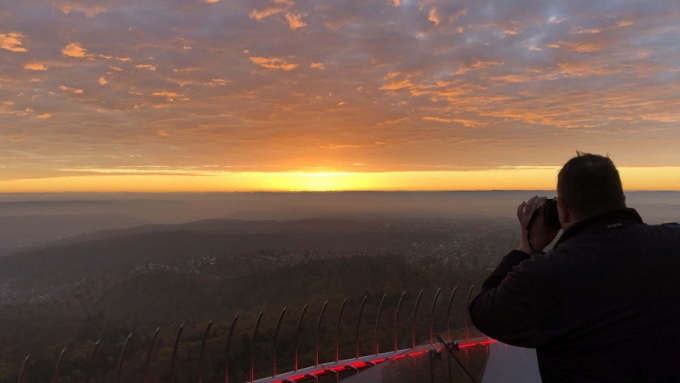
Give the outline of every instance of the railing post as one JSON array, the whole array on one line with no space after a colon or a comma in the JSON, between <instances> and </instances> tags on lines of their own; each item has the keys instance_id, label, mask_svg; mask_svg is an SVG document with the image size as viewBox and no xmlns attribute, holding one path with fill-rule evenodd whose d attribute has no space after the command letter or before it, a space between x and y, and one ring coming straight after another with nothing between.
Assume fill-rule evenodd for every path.
<instances>
[{"instance_id":1,"label":"railing post","mask_svg":"<svg viewBox=\"0 0 680 383\"><path fill-rule=\"evenodd\" d=\"M469 307L473 291L474 291L475 286L474 284L470 286L469 292L467 298L465 309L464 324L466 341L467 340L469 339L469 328L468 321L469 311Z\"/></svg>"},{"instance_id":2,"label":"railing post","mask_svg":"<svg viewBox=\"0 0 680 383\"><path fill-rule=\"evenodd\" d=\"M288 308L284 307L280 315L277 326L274 339L273 352L273 377L276 377L277 373L277 350L279 333L283 319L287 309Z\"/></svg>"},{"instance_id":3,"label":"railing post","mask_svg":"<svg viewBox=\"0 0 680 383\"><path fill-rule=\"evenodd\" d=\"M251 383L255 382L254 381L254 373L255 351L255 345L257 334L258 329L263 315L263 311L260 311L256 323L251 340L251 344L250 367L250 379Z\"/></svg>"},{"instance_id":4,"label":"railing post","mask_svg":"<svg viewBox=\"0 0 680 383\"><path fill-rule=\"evenodd\" d=\"M406 291L404 290L401 295L396 309L394 325L394 352L398 352L398 323L400 310L402 306L403 300L406 294Z\"/></svg>"},{"instance_id":5,"label":"railing post","mask_svg":"<svg viewBox=\"0 0 680 383\"><path fill-rule=\"evenodd\" d=\"M452 303L456 294L458 288L457 284L452 291L449 301L447 311L446 323L447 335L447 340L451 341L450 326L450 314L452 306Z\"/></svg>"},{"instance_id":6,"label":"railing post","mask_svg":"<svg viewBox=\"0 0 680 383\"><path fill-rule=\"evenodd\" d=\"M337 363L339 360L339 347L340 341L341 323L341 319L348 299L344 299L341 305L338 315L336 331L336 355L335 362Z\"/></svg>"},{"instance_id":7,"label":"railing post","mask_svg":"<svg viewBox=\"0 0 680 383\"><path fill-rule=\"evenodd\" d=\"M416 348L416 323L418 307L421 299L422 298L423 290L421 289L416 300L413 313L412 328L412 348Z\"/></svg>"},{"instance_id":8,"label":"railing post","mask_svg":"<svg viewBox=\"0 0 680 383\"><path fill-rule=\"evenodd\" d=\"M368 296L367 295L363 297L362 303L359 312L357 323L356 332L356 358L358 359L360 356L360 338L359 334L361 321L363 312Z\"/></svg>"},{"instance_id":9,"label":"railing post","mask_svg":"<svg viewBox=\"0 0 680 383\"><path fill-rule=\"evenodd\" d=\"M304 314L306 313L308 306L309 305L305 304L302 309L299 318L297 325L295 336L295 354L294 359L295 365L293 370L298 371L299 357L299 333L301 328L301 324L303 320Z\"/></svg>"},{"instance_id":10,"label":"railing post","mask_svg":"<svg viewBox=\"0 0 680 383\"><path fill-rule=\"evenodd\" d=\"M232 323L227 340L226 346L225 349L225 383L229 383L229 354L230 346L233 335L236 325L238 317L238 314L235 314Z\"/></svg>"},{"instance_id":11,"label":"railing post","mask_svg":"<svg viewBox=\"0 0 680 383\"><path fill-rule=\"evenodd\" d=\"M199 356L199 373L198 382L201 383L203 382L203 359L206 342L213 322L211 319L208 323L204 333Z\"/></svg>"},{"instance_id":12,"label":"railing post","mask_svg":"<svg viewBox=\"0 0 680 383\"><path fill-rule=\"evenodd\" d=\"M326 309L328 304L328 300L326 300L323 306L318 320L316 329L315 334L315 366L319 366L319 338L320 326Z\"/></svg>"},{"instance_id":13,"label":"railing post","mask_svg":"<svg viewBox=\"0 0 680 383\"><path fill-rule=\"evenodd\" d=\"M62 366L63 360L68 348L66 347L64 348L63 348L58 358L57 364L55 370L52 381L53 383L57 383L58 381L59 374Z\"/></svg>"},{"instance_id":14,"label":"railing post","mask_svg":"<svg viewBox=\"0 0 680 383\"><path fill-rule=\"evenodd\" d=\"M127 347L130 341L133 336L134 332L131 332L127 337L122 349L118 364L117 371L117 378L116 382L120 382L120 381L124 360L125 354L126 356Z\"/></svg>"},{"instance_id":15,"label":"railing post","mask_svg":"<svg viewBox=\"0 0 680 383\"><path fill-rule=\"evenodd\" d=\"M101 340L102 339L98 339L95 344L90 358L88 369L88 374L86 378L86 383L89 383L94 369L94 360L100 344Z\"/></svg>"},{"instance_id":16,"label":"railing post","mask_svg":"<svg viewBox=\"0 0 680 383\"><path fill-rule=\"evenodd\" d=\"M170 383L174 383L175 379L175 361L176 359L179 342L183 331L184 325L184 323L181 323L178 330L173 347L173 351L172 356L170 370Z\"/></svg>"},{"instance_id":17,"label":"railing post","mask_svg":"<svg viewBox=\"0 0 680 383\"><path fill-rule=\"evenodd\" d=\"M441 292L441 288L438 288L435 294L435 296L432 303L430 315L430 324L429 333L430 341L430 345L433 345L434 341L433 337L434 337L433 331L434 323L434 314L436 303Z\"/></svg>"},{"instance_id":18,"label":"railing post","mask_svg":"<svg viewBox=\"0 0 680 383\"><path fill-rule=\"evenodd\" d=\"M379 353L379 324L380 320L381 312L387 293L384 293L379 305L376 320L375 331L376 335L375 350L376 350L375 354L378 355Z\"/></svg>"},{"instance_id":19,"label":"railing post","mask_svg":"<svg viewBox=\"0 0 680 383\"><path fill-rule=\"evenodd\" d=\"M157 328L152 339L149 349L147 353L146 362L145 361L144 383L148 383L149 379L148 376L148 372L150 365L151 358L155 344L157 340L160 331L160 327L157 327Z\"/></svg>"},{"instance_id":20,"label":"railing post","mask_svg":"<svg viewBox=\"0 0 680 383\"><path fill-rule=\"evenodd\" d=\"M25 373L28 363L30 359L30 354L28 354L25 358L22 364L19 374L18 379L18 383L23 383L25 378Z\"/></svg>"}]
</instances>

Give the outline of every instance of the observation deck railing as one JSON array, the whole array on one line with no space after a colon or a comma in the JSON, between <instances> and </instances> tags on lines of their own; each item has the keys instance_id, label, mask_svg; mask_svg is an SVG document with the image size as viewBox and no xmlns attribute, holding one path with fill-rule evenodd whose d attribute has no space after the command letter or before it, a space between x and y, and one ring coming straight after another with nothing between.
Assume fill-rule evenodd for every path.
<instances>
[{"instance_id":1,"label":"observation deck railing","mask_svg":"<svg viewBox=\"0 0 680 383\"><path fill-rule=\"evenodd\" d=\"M306 381L319 382L321 378L328 382L349 379L357 379L359 372L380 365L383 373L380 379L370 379L365 381L399 382L404 381L447 381L480 381L490 345L497 342L482 335L469 325L467 309L475 286L468 288L465 304L464 323L462 328L450 329L450 318L454 300L459 289L457 285L450 293L445 320L446 328L438 333L434 333L435 309L442 291L437 289L432 300L429 311L428 341L417 343L417 320L422 314L419 309L424 290L419 291L411 313L411 337L409 346L400 348L399 327L406 291L401 293L394 316L392 340L394 346L388 351L380 350L381 320L386 294L382 295L375 320L375 334L374 353L361 353L361 327L367 296L363 298L358 313L354 338L355 354L353 358L340 359L340 343L341 327L347 299L341 303L336 320L335 359L319 363L320 331L328 306L328 300L323 304L314 331L314 364L299 368L299 341L303 320L308 308L307 303L303 306L297 320L294 335L293 367L284 372L280 371L278 346L282 324L288 310L284 306L279 315L275 332L271 340L274 352L270 355L272 363L269 371L256 371L256 359L263 357L256 346L260 333L263 311L259 312L249 339L250 343L249 360L249 383L294 383ZM98 382L127 382L123 375L129 344L135 333L130 333L123 344L113 373L95 379L93 375L97 353L101 345L101 339L95 343L89 357L88 369L84 377L75 380L62 375L62 367L69 351L68 347L62 348L55 366L52 383L73 382L83 383ZM203 332L198 362L197 376L189 380L201 383L218 379L213 375L209 380L205 374L206 343L209 339L213 323L211 319ZM402 379L404 374L398 372L400 360L412 360L415 364L424 358L429 361L429 367L419 369L428 372L429 379L421 377ZM229 364L232 343L239 318L237 313L231 321L224 351L224 374L218 381L227 383L233 382ZM142 374L138 381L145 383L157 382L148 374L159 336L160 326L155 332L149 343ZM177 371L176 365L178 350L184 328L183 324L177 329L170 360L168 377L169 383L175 383ZM17 383L35 383L26 379L31 356L27 355L18 371ZM442 354L452 351L435 339L436 335L450 346L454 344L457 351L463 351L465 362L456 359L454 355L448 358ZM436 372L432 360L449 358L447 373ZM474 351L483 355L475 359L475 372L470 373L469 352ZM451 364L451 358L457 361L458 366ZM268 377L256 379L256 372L258 376L269 375Z\"/></svg>"}]
</instances>

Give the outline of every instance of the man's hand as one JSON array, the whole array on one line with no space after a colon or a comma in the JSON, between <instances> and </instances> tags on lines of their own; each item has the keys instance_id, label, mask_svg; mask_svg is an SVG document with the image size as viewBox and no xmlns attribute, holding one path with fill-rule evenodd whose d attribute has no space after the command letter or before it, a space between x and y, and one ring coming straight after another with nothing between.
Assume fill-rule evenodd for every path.
<instances>
[{"instance_id":1,"label":"man's hand","mask_svg":"<svg viewBox=\"0 0 680 383\"><path fill-rule=\"evenodd\" d=\"M543 213L542 206L546 199L545 197L534 196L527 201L520 204L517 209L517 215L521 228L521 242L518 250L519 250L531 255L535 252L539 251L543 251L545 247L553 241L560 229L546 228L543 224ZM537 215L532 221L531 219L535 211Z\"/></svg>"}]
</instances>

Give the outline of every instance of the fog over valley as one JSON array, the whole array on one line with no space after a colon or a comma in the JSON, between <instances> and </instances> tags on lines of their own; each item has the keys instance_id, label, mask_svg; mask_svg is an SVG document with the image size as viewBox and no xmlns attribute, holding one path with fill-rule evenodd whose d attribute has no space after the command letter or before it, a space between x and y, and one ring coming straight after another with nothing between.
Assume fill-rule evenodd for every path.
<instances>
[{"instance_id":1,"label":"fog over valley","mask_svg":"<svg viewBox=\"0 0 680 383\"><path fill-rule=\"evenodd\" d=\"M0 194L0 255L6 255L16 250L95 231L129 228L149 224L173 224L210 219L264 220L288 220L325 217L361 219L381 217L459 218L463 217L514 218L514 209L518 203L534 194L553 197L554 191L484 191L480 192L337 192L315 193L171 193L165 194L143 193L68 193ZM648 224L680 220L680 192L627 192L628 205L637 209Z\"/></svg>"},{"instance_id":2,"label":"fog over valley","mask_svg":"<svg viewBox=\"0 0 680 383\"><path fill-rule=\"evenodd\" d=\"M137 341L147 339L161 325L158 355L167 355L173 343L172 329L186 322L187 340L182 343L184 358L177 370L186 375L197 358L195 342L204 322L215 320L209 344L215 362L223 355L226 330L236 312L246 324L236 330L233 379L246 382L249 358L239 357L250 348L249 332L259 310L267 313L262 332L273 332L273 315L285 307L296 313L306 304L319 306L327 299L337 314L339 303L348 298L348 317L355 318L361 296L367 298L366 312L376 314L381 295L389 296L383 308L386 321L393 321L398 296L406 291L405 306L413 308L418 290L430 298L439 288L445 295L459 287L479 286L502 257L518 244L519 229L515 215L517 204L535 194L553 197L553 191L493 191L485 192L377 192L148 194L119 193L0 194L0 329L0 383L17 382L17 368L28 353L32 355L33 381L48 381L59 350L70 344L74 355L63 370L72 382L84 381L83 368L75 357L77 349L88 354L97 338L107 345L102 351L102 360L116 360L126 336L134 328ZM649 224L680 220L680 192L629 192L627 198ZM139 381L145 354L139 347L126 360L131 381ZM452 306L451 326L461 327L464 319L464 296ZM114 378L115 367L102 362L97 371L107 382ZM301 350L302 363L313 364L313 347ZM335 324L325 322L323 339L331 339ZM354 345L344 344L339 351L346 357L356 351ZM447 328L443 311L434 325L437 329ZM160 362L153 381L166 381ZM223 374L218 361L214 368L209 382ZM349 318L343 329L347 334L358 325ZM381 341L389 348L392 340L386 330ZM421 323L418 333L427 333L426 322ZM266 375L265 364L256 367ZM176 382L192 381L188 375ZM370 340L374 334L361 334ZM321 355L327 361L334 356Z\"/></svg>"}]
</instances>

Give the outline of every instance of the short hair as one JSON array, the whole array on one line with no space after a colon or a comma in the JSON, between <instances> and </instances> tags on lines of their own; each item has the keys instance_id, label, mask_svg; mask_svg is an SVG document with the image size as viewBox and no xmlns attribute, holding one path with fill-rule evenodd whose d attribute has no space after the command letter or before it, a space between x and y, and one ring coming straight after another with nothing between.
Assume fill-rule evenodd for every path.
<instances>
[{"instance_id":1,"label":"short hair","mask_svg":"<svg viewBox=\"0 0 680 383\"><path fill-rule=\"evenodd\" d=\"M625 197L618 171L609 157L594 154L577 152L577 156L569 160L560 171L558 176L557 189L558 196L565 201L570 212L575 215L577 219L583 219L603 211L621 208L625 208Z\"/></svg>"}]
</instances>

